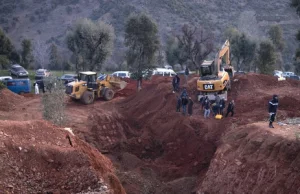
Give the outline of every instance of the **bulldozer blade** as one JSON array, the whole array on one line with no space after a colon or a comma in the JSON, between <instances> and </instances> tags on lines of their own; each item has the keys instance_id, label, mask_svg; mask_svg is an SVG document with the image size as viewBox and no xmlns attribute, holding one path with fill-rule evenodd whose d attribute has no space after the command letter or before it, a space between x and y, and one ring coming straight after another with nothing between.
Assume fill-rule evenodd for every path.
<instances>
[{"instance_id":1,"label":"bulldozer blade","mask_svg":"<svg viewBox=\"0 0 300 194\"><path fill-rule=\"evenodd\" d=\"M123 81L111 81L110 83L113 87L119 91L123 89L127 86L127 82Z\"/></svg>"}]
</instances>

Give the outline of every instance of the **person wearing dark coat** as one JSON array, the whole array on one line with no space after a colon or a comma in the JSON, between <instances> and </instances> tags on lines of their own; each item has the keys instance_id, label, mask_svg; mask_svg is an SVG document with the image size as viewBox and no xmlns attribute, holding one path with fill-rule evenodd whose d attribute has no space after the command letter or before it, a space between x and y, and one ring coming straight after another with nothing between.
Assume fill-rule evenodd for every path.
<instances>
[{"instance_id":1,"label":"person wearing dark coat","mask_svg":"<svg viewBox=\"0 0 300 194\"><path fill-rule=\"evenodd\" d=\"M209 118L210 112L210 103L208 99L206 99L204 103L204 118Z\"/></svg>"},{"instance_id":2,"label":"person wearing dark coat","mask_svg":"<svg viewBox=\"0 0 300 194\"><path fill-rule=\"evenodd\" d=\"M234 114L234 110L235 104L233 99L228 105L227 109L226 118L230 112L232 117Z\"/></svg>"},{"instance_id":3,"label":"person wearing dark coat","mask_svg":"<svg viewBox=\"0 0 300 194\"><path fill-rule=\"evenodd\" d=\"M225 107L225 100L223 97L220 101L219 105L220 109L218 110L221 112L218 112L222 115L223 115L223 111Z\"/></svg>"},{"instance_id":4,"label":"person wearing dark coat","mask_svg":"<svg viewBox=\"0 0 300 194\"><path fill-rule=\"evenodd\" d=\"M194 103L192 99L190 98L192 97L189 97L188 104L188 115L191 116L192 116L193 112L193 105Z\"/></svg>"},{"instance_id":5,"label":"person wearing dark coat","mask_svg":"<svg viewBox=\"0 0 300 194\"><path fill-rule=\"evenodd\" d=\"M278 97L275 93L275 96L274 94L272 100L269 101L269 116L270 114L269 122L269 126L270 128L274 128L273 124L272 123L274 122L277 111L278 105Z\"/></svg>"},{"instance_id":6,"label":"person wearing dark coat","mask_svg":"<svg viewBox=\"0 0 300 194\"><path fill-rule=\"evenodd\" d=\"M177 76L176 74L173 78L172 83L173 89L173 93L175 93L177 85L177 82L178 80L176 76Z\"/></svg>"},{"instance_id":7,"label":"person wearing dark coat","mask_svg":"<svg viewBox=\"0 0 300 194\"><path fill-rule=\"evenodd\" d=\"M40 90L41 88L44 94L45 92L45 88L43 79L40 84Z\"/></svg>"},{"instance_id":8,"label":"person wearing dark coat","mask_svg":"<svg viewBox=\"0 0 300 194\"><path fill-rule=\"evenodd\" d=\"M175 77L177 78L176 89L176 91L179 91L180 81L180 79L178 75L177 76L177 73Z\"/></svg>"},{"instance_id":9,"label":"person wearing dark coat","mask_svg":"<svg viewBox=\"0 0 300 194\"><path fill-rule=\"evenodd\" d=\"M219 106L215 103L212 104L213 116L216 116L217 115L219 110Z\"/></svg>"},{"instance_id":10,"label":"person wearing dark coat","mask_svg":"<svg viewBox=\"0 0 300 194\"><path fill-rule=\"evenodd\" d=\"M178 95L177 97L177 103L176 108L176 112L180 112L180 111L182 100Z\"/></svg>"},{"instance_id":11,"label":"person wearing dark coat","mask_svg":"<svg viewBox=\"0 0 300 194\"><path fill-rule=\"evenodd\" d=\"M187 66L186 65L185 71L185 73L186 85L188 82L189 70Z\"/></svg>"},{"instance_id":12,"label":"person wearing dark coat","mask_svg":"<svg viewBox=\"0 0 300 194\"><path fill-rule=\"evenodd\" d=\"M207 94L204 98L204 95L200 100L200 102L202 106L202 109L203 111L206 101L209 101Z\"/></svg>"},{"instance_id":13,"label":"person wearing dark coat","mask_svg":"<svg viewBox=\"0 0 300 194\"><path fill-rule=\"evenodd\" d=\"M185 115L186 113L186 106L188 105L188 101L189 102L187 97L183 96L182 99L182 103L183 113L181 114Z\"/></svg>"},{"instance_id":14,"label":"person wearing dark coat","mask_svg":"<svg viewBox=\"0 0 300 194\"><path fill-rule=\"evenodd\" d=\"M188 95L186 88L184 88L181 94L181 98L184 97L186 97L187 99Z\"/></svg>"}]
</instances>

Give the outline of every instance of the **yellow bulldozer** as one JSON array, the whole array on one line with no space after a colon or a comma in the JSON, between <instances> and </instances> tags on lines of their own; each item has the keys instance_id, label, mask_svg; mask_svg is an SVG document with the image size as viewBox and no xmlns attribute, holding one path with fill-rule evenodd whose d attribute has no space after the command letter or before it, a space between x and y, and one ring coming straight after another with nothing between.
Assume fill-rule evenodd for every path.
<instances>
[{"instance_id":1,"label":"yellow bulldozer","mask_svg":"<svg viewBox=\"0 0 300 194\"><path fill-rule=\"evenodd\" d=\"M76 99L81 101L84 104L89 104L93 103L96 98L104 98L104 100L108 101L112 99L113 99L115 92L119 91L125 88L127 84L126 82L121 80L120 78L114 77L107 75L104 79L100 80L97 79L97 73L95 72L87 71L85 72L80 72L78 76L78 81L76 81L69 83L66 87L66 94L68 94L72 99Z\"/></svg>"},{"instance_id":2,"label":"yellow bulldozer","mask_svg":"<svg viewBox=\"0 0 300 194\"><path fill-rule=\"evenodd\" d=\"M207 95L210 101L215 99L215 94L218 94L222 98L223 96L226 101L227 99L227 91L231 89L231 79L234 75L234 71L231 65L229 55L230 57L230 44L228 40L226 40L222 47L216 55L215 60L207 61L206 60L201 64L200 69L200 77L197 81L197 89L199 93L198 100ZM224 59L225 63L222 63Z\"/></svg>"}]
</instances>

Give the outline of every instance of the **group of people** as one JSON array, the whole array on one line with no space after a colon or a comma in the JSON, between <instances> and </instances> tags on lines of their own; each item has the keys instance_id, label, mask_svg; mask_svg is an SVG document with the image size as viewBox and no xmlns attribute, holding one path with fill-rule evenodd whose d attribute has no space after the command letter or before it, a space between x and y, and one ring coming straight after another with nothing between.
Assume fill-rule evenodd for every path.
<instances>
[{"instance_id":1,"label":"group of people","mask_svg":"<svg viewBox=\"0 0 300 194\"><path fill-rule=\"evenodd\" d=\"M204 110L204 118L209 118L211 110L212 110L213 114L213 116L217 116L215 115L219 114L223 116L224 116L224 110L226 106L224 97L222 98L217 94L215 94L215 99L213 103L212 104L208 97L209 96L202 97L200 100L201 105L202 103L202 110ZM234 115L234 111L235 105L234 100L231 100L229 104L228 104L226 116L227 117L230 112L232 117Z\"/></svg>"},{"instance_id":2,"label":"group of people","mask_svg":"<svg viewBox=\"0 0 300 194\"><path fill-rule=\"evenodd\" d=\"M215 99L213 103L208 99L208 96L203 97L199 100L202 106L202 110L204 110L204 118L208 118L210 117L210 113L212 110L214 116L215 116L220 113L223 117L224 115L224 111L226 107L226 103L224 98L220 98L219 94L215 94ZM194 103L192 99L188 96L186 88L184 88L182 93L179 97L178 95L177 98L176 112L180 112L181 108L182 108L182 114L186 116L186 109L187 111L189 116L191 116L193 112L193 105ZM272 100L269 101L269 126L270 128L274 128L273 123L275 119L277 111L278 105L278 96L274 93ZM175 75L172 82L173 88L173 93L178 92L179 92L180 80L179 76ZM231 100L228 105L227 107L227 111L225 115L226 118L231 112L231 118L234 114L235 104L234 100ZM187 81L187 76L189 75L189 71L187 67L185 70L186 83Z\"/></svg>"},{"instance_id":3,"label":"group of people","mask_svg":"<svg viewBox=\"0 0 300 194\"><path fill-rule=\"evenodd\" d=\"M183 91L180 96L177 96L177 99L176 112L181 112L181 107L182 109L182 114L185 115L186 115L186 110L189 116L192 116L193 112L193 105L194 103L192 99L188 95L186 88L184 88Z\"/></svg>"}]
</instances>

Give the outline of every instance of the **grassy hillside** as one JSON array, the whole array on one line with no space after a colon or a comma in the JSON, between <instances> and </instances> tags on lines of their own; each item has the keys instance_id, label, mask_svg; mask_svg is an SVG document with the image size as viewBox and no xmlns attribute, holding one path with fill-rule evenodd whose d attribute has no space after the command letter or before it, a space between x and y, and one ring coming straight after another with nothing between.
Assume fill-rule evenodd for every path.
<instances>
[{"instance_id":1,"label":"grassy hillside","mask_svg":"<svg viewBox=\"0 0 300 194\"><path fill-rule=\"evenodd\" d=\"M123 43L123 37L124 25L127 17L133 13L145 12L151 16L158 22L160 35L164 44L166 37L174 29L178 30L183 23L191 23L200 26L200 25L213 32L215 36L216 46L224 42L223 32L227 27L232 26L236 27L240 30L247 33L255 39L259 40L265 37L270 25L277 24L281 25L283 29L286 42L286 48L283 56L286 63L291 62L297 44L294 40L295 34L300 23L295 11L289 5L290 0L272 0L266 1L254 0L250 1L244 0L226 0L222 1L216 0L129 0L66 0L62 1L58 0L0 0L0 25L9 35L15 44L19 46L21 40L25 38L38 39L48 44L53 43L57 44L62 52L68 53L65 43L65 37L66 33L71 27L73 22L82 17L86 17L96 20L100 19L112 24L115 29L117 37L115 45L115 49L119 52L124 50ZM117 63L118 57L113 57L113 63Z\"/></svg>"}]
</instances>

